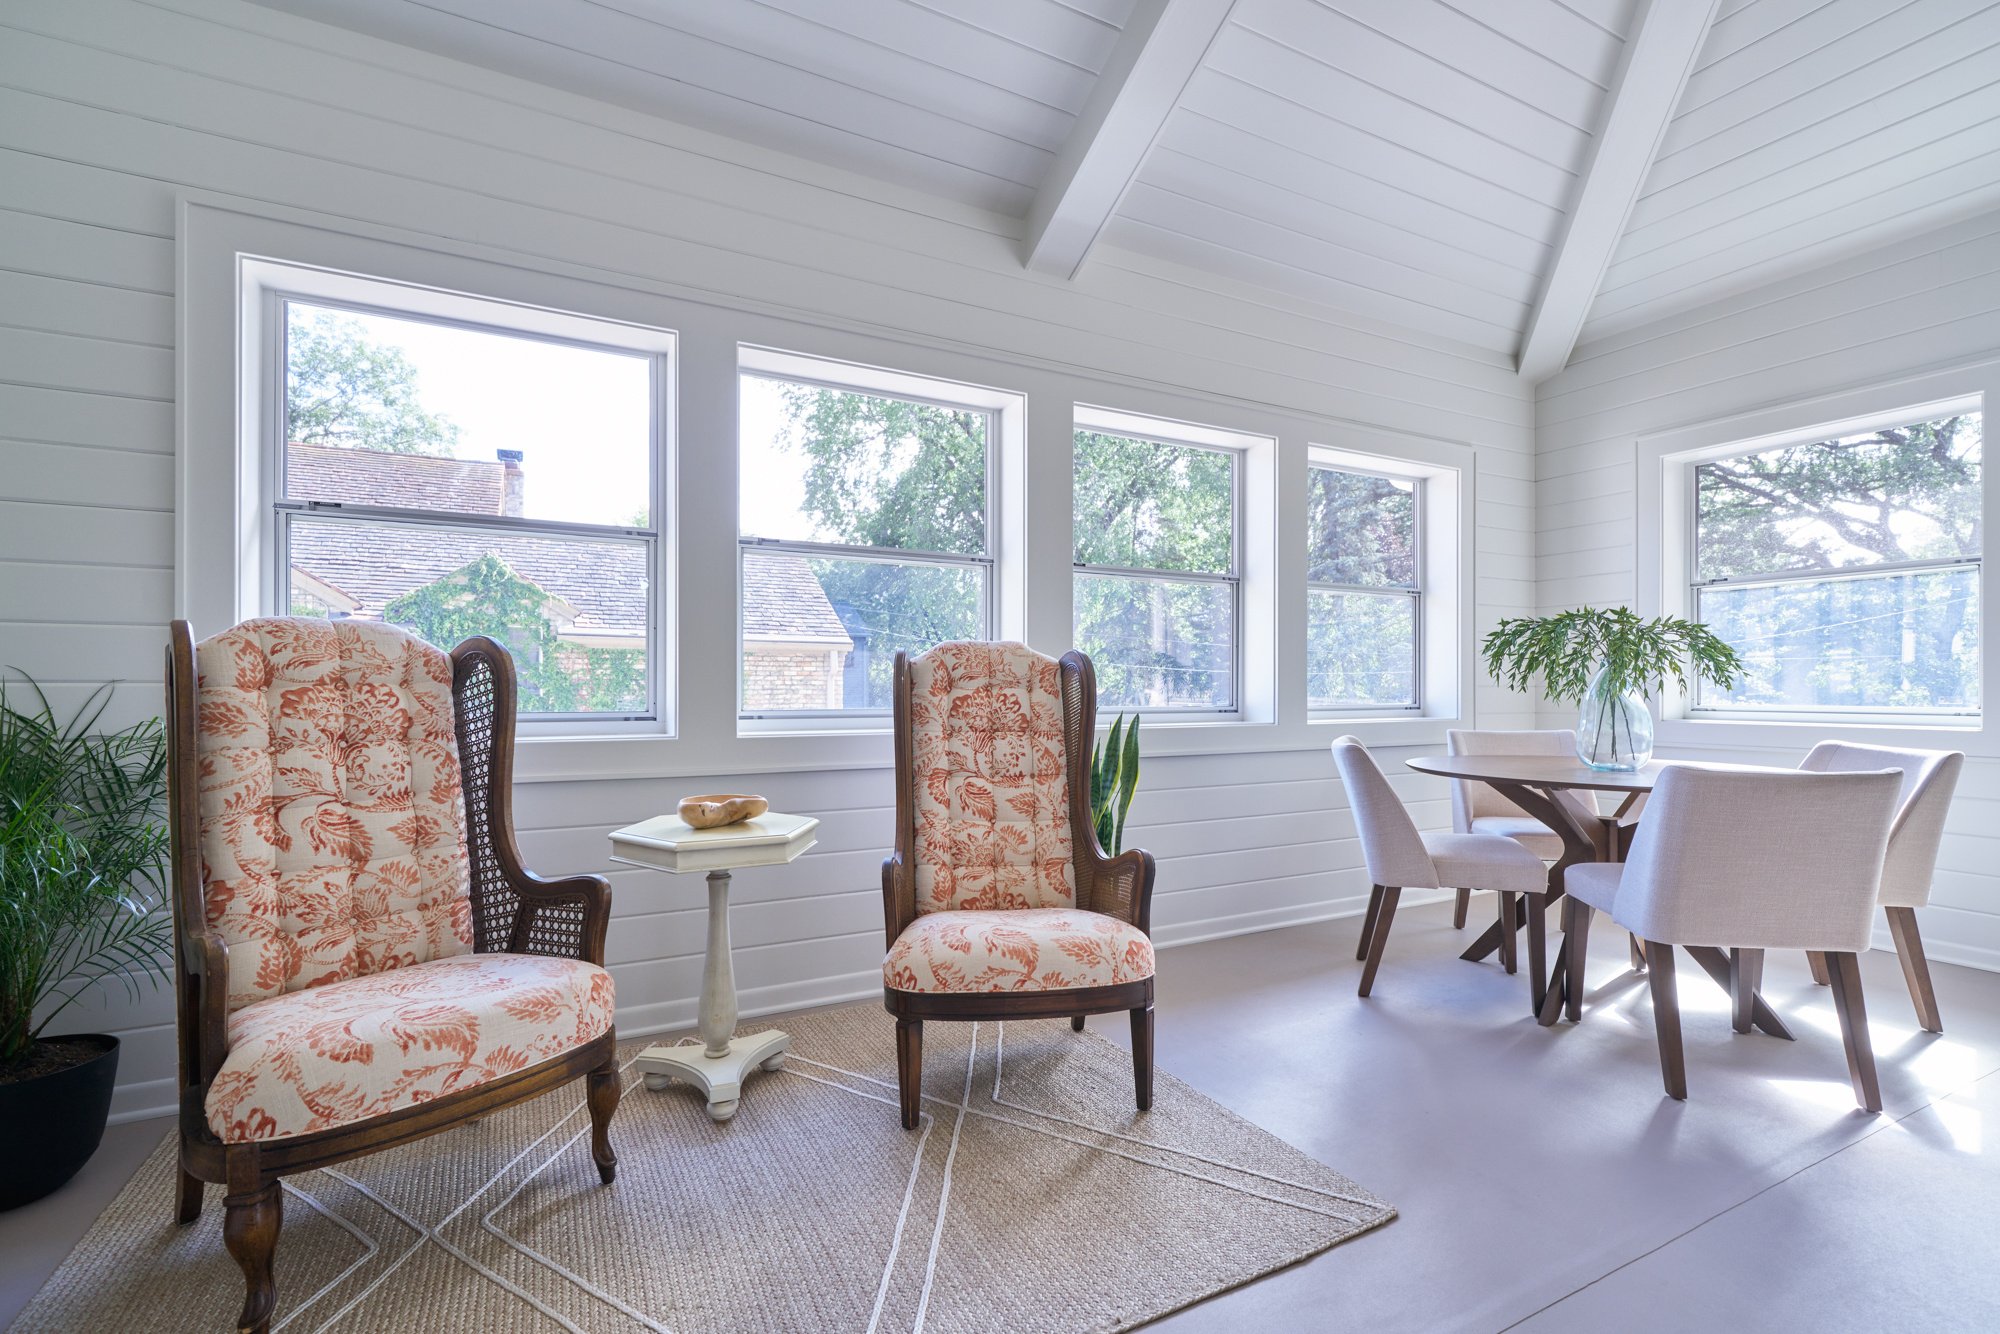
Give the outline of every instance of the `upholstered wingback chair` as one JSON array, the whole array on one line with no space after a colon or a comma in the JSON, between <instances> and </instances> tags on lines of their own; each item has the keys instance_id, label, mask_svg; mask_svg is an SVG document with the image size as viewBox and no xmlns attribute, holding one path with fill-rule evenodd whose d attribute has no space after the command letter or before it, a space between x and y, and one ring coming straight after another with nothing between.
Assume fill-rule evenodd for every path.
<instances>
[{"instance_id":1,"label":"upholstered wingback chair","mask_svg":"<svg viewBox=\"0 0 2000 1334\"><path fill-rule=\"evenodd\" d=\"M449 655L393 628L368 623L276 618L250 621L196 645L187 621L173 622L167 664L170 805L180 1068L179 1220L197 1218L207 1182L225 1186L224 1241L247 1278L241 1329L266 1331L277 1301L272 1262L281 1222L280 1177L411 1141L587 1076L594 1159L606 1184L616 1169L606 1130L618 1100L612 979L602 966L610 888L600 876L545 881L521 869L509 817L515 690L511 658L490 639L469 639Z\"/></svg>"},{"instance_id":2,"label":"upholstered wingback chair","mask_svg":"<svg viewBox=\"0 0 2000 1334\"><path fill-rule=\"evenodd\" d=\"M915 1129L920 1115L922 1021L1070 1016L1079 1031L1090 1014L1129 1010L1138 1108L1151 1106L1154 970L1149 914L1155 862L1134 848L1109 857L1097 841L1088 805L1096 694L1090 659L1072 650L1058 662L1015 642L945 643L915 657L898 652L894 667L896 850L882 864L888 952L883 965L886 1007L896 1016L902 1123Z\"/></svg>"},{"instance_id":3,"label":"upholstered wingback chair","mask_svg":"<svg viewBox=\"0 0 2000 1334\"><path fill-rule=\"evenodd\" d=\"M1932 1033L1942 1033L1941 1017L1914 910L1928 903L1945 821L1965 757L1962 752L1907 750L1844 742L1821 742L1805 757L1799 768L1816 772L1851 772L1894 768L1901 772L1900 804L1890 835L1878 899L1885 912L1893 940L1921 1026ZM1815 980L1826 986L1832 982L1823 962L1816 955L1811 966Z\"/></svg>"}]
</instances>

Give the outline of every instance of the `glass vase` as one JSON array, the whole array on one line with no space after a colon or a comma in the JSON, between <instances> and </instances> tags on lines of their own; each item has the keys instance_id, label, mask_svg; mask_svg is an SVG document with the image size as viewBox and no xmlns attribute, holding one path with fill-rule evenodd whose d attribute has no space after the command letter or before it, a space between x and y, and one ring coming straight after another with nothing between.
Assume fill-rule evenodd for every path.
<instances>
[{"instance_id":1,"label":"glass vase","mask_svg":"<svg viewBox=\"0 0 2000 1334\"><path fill-rule=\"evenodd\" d=\"M1613 690L1608 678L1608 669L1601 667L1591 680L1582 699L1576 733L1576 748L1579 759L1594 769L1632 772L1650 760L1654 746L1654 720L1644 700L1636 693Z\"/></svg>"}]
</instances>

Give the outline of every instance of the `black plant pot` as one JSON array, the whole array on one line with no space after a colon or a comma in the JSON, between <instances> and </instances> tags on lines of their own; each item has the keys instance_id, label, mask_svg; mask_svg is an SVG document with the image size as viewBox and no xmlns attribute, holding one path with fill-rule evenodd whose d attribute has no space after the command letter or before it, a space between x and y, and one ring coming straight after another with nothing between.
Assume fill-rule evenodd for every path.
<instances>
[{"instance_id":1,"label":"black plant pot","mask_svg":"<svg viewBox=\"0 0 2000 1334\"><path fill-rule=\"evenodd\" d=\"M99 1147L107 1122L118 1063L119 1039L106 1035L66 1035L58 1041L96 1045L100 1052L74 1065L22 1081L0 1083L0 1173L0 1212L43 1198L71 1180Z\"/></svg>"}]
</instances>

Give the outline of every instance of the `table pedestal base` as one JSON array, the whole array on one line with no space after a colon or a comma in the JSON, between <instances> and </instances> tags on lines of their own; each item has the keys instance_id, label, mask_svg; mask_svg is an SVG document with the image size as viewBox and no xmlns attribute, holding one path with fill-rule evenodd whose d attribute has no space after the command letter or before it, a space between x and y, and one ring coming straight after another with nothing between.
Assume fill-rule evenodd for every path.
<instances>
[{"instance_id":1,"label":"table pedestal base","mask_svg":"<svg viewBox=\"0 0 2000 1334\"><path fill-rule=\"evenodd\" d=\"M698 1087L706 1094L708 1116L719 1123L731 1119L738 1107L742 1083L753 1067L773 1072L781 1067L790 1042L789 1035L774 1029L730 1038L723 1056L709 1056L702 1045L654 1045L641 1052L634 1062L649 1090L660 1090L678 1078Z\"/></svg>"}]
</instances>

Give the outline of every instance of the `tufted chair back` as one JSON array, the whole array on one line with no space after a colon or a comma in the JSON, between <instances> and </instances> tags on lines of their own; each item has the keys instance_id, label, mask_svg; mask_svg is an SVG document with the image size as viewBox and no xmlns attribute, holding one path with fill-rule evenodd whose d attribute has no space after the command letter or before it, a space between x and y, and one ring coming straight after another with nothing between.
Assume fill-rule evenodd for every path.
<instances>
[{"instance_id":1,"label":"tufted chair back","mask_svg":"<svg viewBox=\"0 0 2000 1334\"><path fill-rule=\"evenodd\" d=\"M201 899L207 922L226 942L230 1010L279 994L471 951L473 947L469 862L450 656L403 631L377 624L297 618L250 620L196 645Z\"/></svg>"},{"instance_id":2,"label":"tufted chair back","mask_svg":"<svg viewBox=\"0 0 2000 1334\"><path fill-rule=\"evenodd\" d=\"M1059 662L1015 642L944 643L907 661L909 763L912 786L915 911L1068 908L1077 904L1070 780Z\"/></svg>"}]
</instances>

